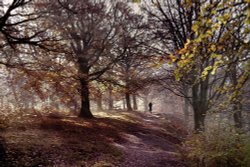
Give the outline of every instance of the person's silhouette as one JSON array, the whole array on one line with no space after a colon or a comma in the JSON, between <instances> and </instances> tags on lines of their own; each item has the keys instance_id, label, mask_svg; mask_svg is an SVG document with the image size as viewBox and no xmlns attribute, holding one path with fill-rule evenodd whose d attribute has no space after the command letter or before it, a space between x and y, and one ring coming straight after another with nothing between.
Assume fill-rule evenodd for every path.
<instances>
[{"instance_id":1,"label":"person's silhouette","mask_svg":"<svg viewBox=\"0 0 250 167\"><path fill-rule=\"evenodd\" d=\"M149 112L153 113L152 112L152 107L153 105L151 101L148 105L149 109Z\"/></svg>"}]
</instances>

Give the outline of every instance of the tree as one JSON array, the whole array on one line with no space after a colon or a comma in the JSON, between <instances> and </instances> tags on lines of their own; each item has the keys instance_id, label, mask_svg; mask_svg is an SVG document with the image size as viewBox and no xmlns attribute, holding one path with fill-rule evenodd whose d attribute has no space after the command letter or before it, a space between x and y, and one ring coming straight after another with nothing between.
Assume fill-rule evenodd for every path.
<instances>
[{"instance_id":1,"label":"tree","mask_svg":"<svg viewBox=\"0 0 250 167\"><path fill-rule=\"evenodd\" d=\"M22 49L22 52L26 50L21 46L25 45L30 47L32 46L36 46L40 48L48 50L52 50L51 42L55 41L57 39L51 36L48 36L47 32L47 28L44 23L46 22L43 11L39 7L38 9L39 3L32 0L14 0L11 2L5 2L1 1L0 12L0 22L1 44L2 52L5 47L10 47L15 50ZM44 27L38 27L37 24L44 24Z\"/></svg>"},{"instance_id":2,"label":"tree","mask_svg":"<svg viewBox=\"0 0 250 167\"><path fill-rule=\"evenodd\" d=\"M208 110L215 107L216 101L218 101L223 93L225 96L225 91L229 91L226 87L231 87L228 83L229 77L228 75L230 74L233 90L237 84L237 88L239 92L249 76L249 73L242 73L238 79L236 84L236 72L237 70L235 67L243 65L248 68L245 62L249 61L249 48L245 47L248 42L246 31L248 26L245 25L245 18L247 17L246 8L247 4L243 2L232 2L217 1L215 2L211 2L201 6L201 12L191 28L195 34L194 38L186 42L185 47L178 52L179 56L181 56L181 60L177 62L176 77L179 79L190 74L196 74L191 78L192 88L192 98L195 117L200 121L196 123L196 130L199 130L201 126L205 127L204 123L205 117ZM241 127L241 118L239 102L233 102L234 116L236 124L236 127ZM240 93L238 92L234 98L240 101ZM232 11L233 15L227 13Z\"/></svg>"},{"instance_id":3,"label":"tree","mask_svg":"<svg viewBox=\"0 0 250 167\"><path fill-rule=\"evenodd\" d=\"M185 2L180 0L176 1L168 1L153 0L149 3L145 3L143 10L147 12L149 26L151 33L151 37L155 44L150 47L157 52L160 56L159 63L162 64L165 60L178 59L178 57L170 56L166 56L179 50L185 47L185 43L190 39L194 38L192 27L194 20L196 20L199 14L200 6L200 2L198 1L193 2L185 1ZM185 107L190 102L190 98L189 91L191 84L187 83L184 78L181 82L174 81L173 70L175 67L163 67L160 72L160 76L158 78L158 82L164 87L177 95L185 98ZM188 111L188 107L184 108L184 113L187 119Z\"/></svg>"},{"instance_id":4,"label":"tree","mask_svg":"<svg viewBox=\"0 0 250 167\"><path fill-rule=\"evenodd\" d=\"M123 30L121 36L121 40L119 44L119 48L118 52L125 50L123 58L118 62L117 61L116 66L113 70L117 71L117 79L121 81L119 85L123 88L123 91L125 96L126 106L128 111L132 111L133 109L131 102L133 99L133 105L135 110L137 108L136 99L136 92L142 87L142 83L147 76L143 72L147 67L149 60L151 56L144 44L148 43L147 36L144 30L145 24L143 15L137 14L125 3L117 3L117 9L120 10L119 13L117 13L120 19L120 26Z\"/></svg>"},{"instance_id":5,"label":"tree","mask_svg":"<svg viewBox=\"0 0 250 167\"><path fill-rule=\"evenodd\" d=\"M168 59L172 61L176 79L179 83L178 89L172 90L183 96L190 101L194 111L195 131L203 131L205 126L205 117L207 112L216 106L216 102L218 102L223 92L218 89L222 88L227 82L228 78L227 72L224 71L222 65L221 60L222 55L227 55L226 50L232 50L231 45L222 40L233 31L228 30L233 19L227 20L228 16L227 12L234 12L237 17L246 15L244 6L247 5L243 2L236 2L212 1L206 2L201 0L199 1L183 1L179 0L175 2L171 1L166 1L152 0L153 7L157 10L150 10L151 6L145 8L148 13L150 21L154 23L153 30L154 38L160 41L158 42L164 46L165 46L169 53L165 60L168 61ZM189 91L183 92L187 86L191 88L190 94L185 94ZM221 67L219 71L215 74L217 67ZM221 46L224 50L220 50ZM226 42L232 42L231 40Z\"/></svg>"},{"instance_id":6,"label":"tree","mask_svg":"<svg viewBox=\"0 0 250 167\"><path fill-rule=\"evenodd\" d=\"M12 67L21 62L17 61L9 61L12 57L16 58L18 54L10 54L10 56L6 53L10 52L20 52L27 53L27 46L36 46L47 50L49 46L45 43L50 40L46 35L46 31L39 28L35 25L39 21L41 17L40 13L33 8L36 3L31 0L14 0L8 4L4 4L1 0L0 13L0 38L1 58L0 63L8 67ZM0 158L1 160L5 152L4 150L2 138L0 141ZM6 6L6 10L4 9ZM17 60L19 59L14 59Z\"/></svg>"},{"instance_id":7,"label":"tree","mask_svg":"<svg viewBox=\"0 0 250 167\"><path fill-rule=\"evenodd\" d=\"M83 2L79 1L66 1L60 1L56 2L51 5L51 18L54 22L66 43L68 43L68 49L71 54L67 54L67 60L74 63L78 70L78 76L77 76L81 86L81 105L80 117L92 118L93 116L90 110L89 87L89 82L97 79L101 76L117 62L121 58L125 51L121 51L118 55L113 51L116 46L116 44L119 40L118 34L123 30L119 28L119 23L118 19L115 15L116 10L113 8L108 9L108 4L103 1L87 1ZM64 27L60 26L63 22Z\"/></svg>"}]
</instances>

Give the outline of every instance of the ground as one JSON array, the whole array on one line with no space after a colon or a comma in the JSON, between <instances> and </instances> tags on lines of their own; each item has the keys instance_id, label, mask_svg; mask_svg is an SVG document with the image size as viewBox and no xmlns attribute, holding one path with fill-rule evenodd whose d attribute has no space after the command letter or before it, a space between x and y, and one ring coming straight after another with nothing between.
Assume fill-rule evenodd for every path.
<instances>
[{"instance_id":1,"label":"ground","mask_svg":"<svg viewBox=\"0 0 250 167\"><path fill-rule=\"evenodd\" d=\"M179 152L179 147L186 134L185 128L182 125L181 121L175 118L165 114L155 114L136 112L109 111L111 112L99 112L95 114L96 119L86 120L75 117L54 115L42 116L26 115L9 124L9 126L3 131L2 135L5 139L7 151L6 161L1 163L4 166L10 166L17 167L21 166L34 167L52 166L53 167L76 167L80 166L87 167L140 167L144 166L151 167L181 167L185 166L181 159Z\"/></svg>"}]
</instances>

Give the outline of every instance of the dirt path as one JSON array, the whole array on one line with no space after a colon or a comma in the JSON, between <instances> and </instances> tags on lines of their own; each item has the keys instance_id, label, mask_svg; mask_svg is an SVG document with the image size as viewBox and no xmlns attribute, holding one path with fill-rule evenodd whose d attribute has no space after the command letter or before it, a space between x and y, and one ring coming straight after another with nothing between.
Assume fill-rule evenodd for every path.
<instances>
[{"instance_id":1,"label":"dirt path","mask_svg":"<svg viewBox=\"0 0 250 167\"><path fill-rule=\"evenodd\" d=\"M177 138L176 139L164 130L162 126L161 122L166 121L162 115L143 114L142 116L141 127L129 129L125 134L124 131L122 135L126 139L126 143L115 143L115 147L116 146L124 151L126 155L125 161L119 167L144 167L142 166L149 167L183 167L185 166L182 161L178 157L178 152L177 154L176 144L180 144Z\"/></svg>"},{"instance_id":2,"label":"dirt path","mask_svg":"<svg viewBox=\"0 0 250 167\"><path fill-rule=\"evenodd\" d=\"M185 167L178 155L177 146L182 141L181 136L185 136L185 128L181 127L181 123L170 117L162 114L154 114L135 112L131 113L117 111L111 112L98 113L95 119L90 120L82 119L75 117L68 117L58 118L44 117L43 119L30 117L23 118L18 122L14 123L4 131L3 136L6 141L7 154L5 163L9 166L14 167L24 166L29 167L111 167ZM4 164L0 162L0 167Z\"/></svg>"}]
</instances>

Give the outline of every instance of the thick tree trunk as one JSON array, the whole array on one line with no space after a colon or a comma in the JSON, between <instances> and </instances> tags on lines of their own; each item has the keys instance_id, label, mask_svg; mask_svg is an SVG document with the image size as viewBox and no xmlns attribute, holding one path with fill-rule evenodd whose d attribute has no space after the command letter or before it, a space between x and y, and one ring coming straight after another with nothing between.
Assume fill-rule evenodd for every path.
<instances>
[{"instance_id":1,"label":"thick tree trunk","mask_svg":"<svg viewBox=\"0 0 250 167\"><path fill-rule=\"evenodd\" d=\"M130 93L126 92L125 97L126 101L127 111L132 111L131 101L130 97Z\"/></svg>"},{"instance_id":2,"label":"thick tree trunk","mask_svg":"<svg viewBox=\"0 0 250 167\"><path fill-rule=\"evenodd\" d=\"M192 103L194 114L194 128L196 132L200 132L205 130L205 119L208 108L208 101L207 97L208 89L208 80L209 80L208 78L203 81L202 81L198 84L193 85L192 90Z\"/></svg>"},{"instance_id":3,"label":"thick tree trunk","mask_svg":"<svg viewBox=\"0 0 250 167\"><path fill-rule=\"evenodd\" d=\"M81 108L79 117L84 118L93 118L93 116L90 110L90 105L89 92L88 81L86 79L82 78L80 82L81 84Z\"/></svg>"},{"instance_id":4,"label":"thick tree trunk","mask_svg":"<svg viewBox=\"0 0 250 167\"><path fill-rule=\"evenodd\" d=\"M206 114L202 111L198 109L194 109L194 128L196 132L200 132L205 130L205 118Z\"/></svg>"},{"instance_id":5,"label":"thick tree trunk","mask_svg":"<svg viewBox=\"0 0 250 167\"><path fill-rule=\"evenodd\" d=\"M134 93L132 97L133 97L133 108L135 111L139 109L138 108L136 96Z\"/></svg>"},{"instance_id":6,"label":"thick tree trunk","mask_svg":"<svg viewBox=\"0 0 250 167\"><path fill-rule=\"evenodd\" d=\"M238 100L233 101L233 109L234 115L233 113L234 123L236 128L243 128L243 123L242 119L243 121L242 114L242 103L241 105L242 96L240 95L235 98ZM237 75L237 71L236 64L234 64L232 65L231 76L231 81L234 87L237 87L238 78Z\"/></svg>"},{"instance_id":7,"label":"thick tree trunk","mask_svg":"<svg viewBox=\"0 0 250 167\"><path fill-rule=\"evenodd\" d=\"M80 79L81 93L80 91L81 99L81 107L79 117L84 118L93 118L93 116L90 110L90 101L89 94L90 96L89 89L89 71L88 62L84 57L83 55L79 55L79 60L78 58L79 65Z\"/></svg>"}]
</instances>

